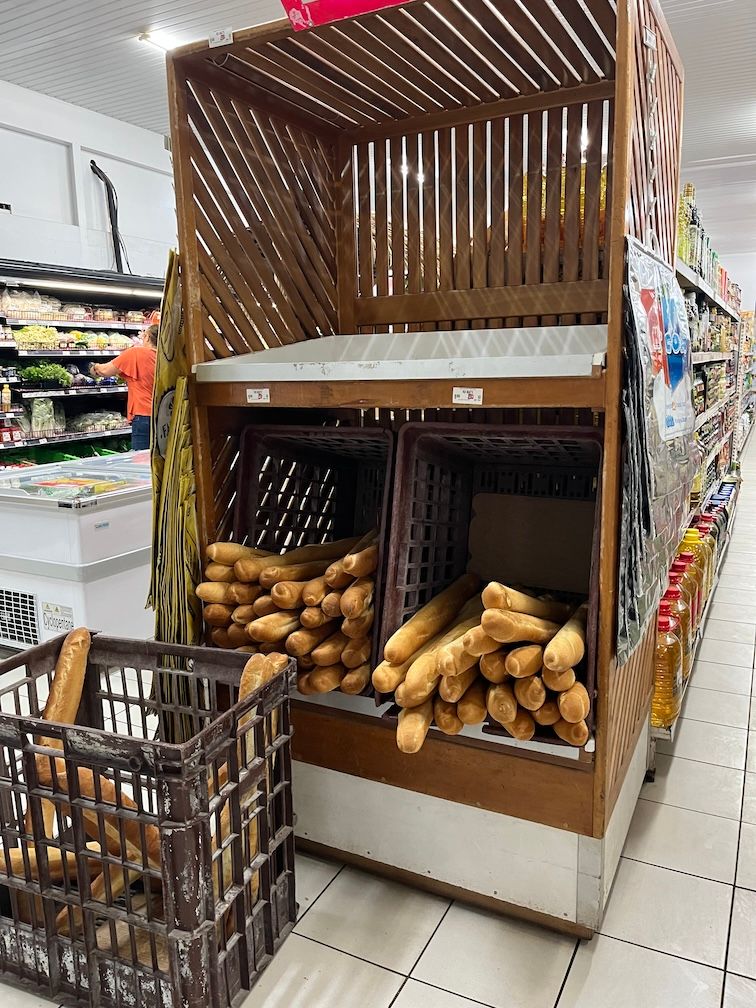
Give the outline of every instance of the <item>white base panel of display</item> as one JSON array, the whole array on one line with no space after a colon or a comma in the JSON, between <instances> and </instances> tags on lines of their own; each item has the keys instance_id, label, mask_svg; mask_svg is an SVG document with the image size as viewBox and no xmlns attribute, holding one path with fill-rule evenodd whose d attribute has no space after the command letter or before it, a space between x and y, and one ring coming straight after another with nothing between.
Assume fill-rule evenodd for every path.
<instances>
[{"instance_id":1,"label":"white base panel of display","mask_svg":"<svg viewBox=\"0 0 756 1008\"><path fill-rule=\"evenodd\" d=\"M294 766L294 802L297 814L296 832L299 839L384 873L388 868L413 876L419 886L425 878L437 892L439 883L470 894L472 902L484 900L502 904L502 911L540 917L555 926L576 927L592 932L599 928L644 775L648 738L645 730L640 737L605 839L588 838L575 833L295 761Z\"/></svg>"}]
</instances>

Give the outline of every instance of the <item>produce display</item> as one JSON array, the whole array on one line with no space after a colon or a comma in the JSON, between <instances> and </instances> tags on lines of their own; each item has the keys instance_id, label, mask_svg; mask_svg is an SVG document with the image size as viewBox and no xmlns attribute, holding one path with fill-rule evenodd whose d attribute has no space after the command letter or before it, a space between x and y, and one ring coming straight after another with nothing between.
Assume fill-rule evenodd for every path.
<instances>
[{"instance_id":1,"label":"produce display","mask_svg":"<svg viewBox=\"0 0 756 1008\"><path fill-rule=\"evenodd\" d=\"M229 542L214 543L207 548L206 581L197 586L196 595L204 602L204 618L215 646L267 653L281 650L298 659L298 686L300 693L323 693L338 689L349 694L360 694L369 686L375 582L378 560L377 533L372 531L363 536L325 544L300 547L279 555Z\"/></svg>"},{"instance_id":2,"label":"produce display","mask_svg":"<svg viewBox=\"0 0 756 1008\"><path fill-rule=\"evenodd\" d=\"M72 303L63 303L57 298L34 291L4 288L0 293L0 314L13 319L33 318L56 322L71 323L77 321L117 322L124 321L135 324L146 324L150 313L134 309L128 311L124 314L108 306L88 306Z\"/></svg>"},{"instance_id":3,"label":"produce display","mask_svg":"<svg viewBox=\"0 0 756 1008\"><path fill-rule=\"evenodd\" d=\"M392 693L399 708L396 745L404 753L417 753L433 724L446 735L457 735L465 725L480 725L489 717L516 739L524 741L553 732L559 740L581 748L590 738L587 722L592 700L578 676L585 654L588 607L533 594L492 581L480 592L480 581L475 574L466 574L420 609L385 643L384 660L372 673L372 684L379 693Z\"/></svg>"},{"instance_id":4,"label":"produce display","mask_svg":"<svg viewBox=\"0 0 756 1008\"><path fill-rule=\"evenodd\" d=\"M74 329L66 332L51 326L31 324L14 331L13 338L20 350L80 350L103 351L111 350L119 352L133 345L132 339L123 333L92 330L83 331Z\"/></svg>"}]
</instances>

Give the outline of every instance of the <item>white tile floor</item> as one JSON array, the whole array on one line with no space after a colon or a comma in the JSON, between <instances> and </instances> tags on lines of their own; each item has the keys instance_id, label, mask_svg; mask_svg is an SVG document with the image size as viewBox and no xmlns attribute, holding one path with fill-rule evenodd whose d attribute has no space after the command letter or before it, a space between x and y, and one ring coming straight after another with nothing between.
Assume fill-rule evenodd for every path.
<instances>
[{"instance_id":1,"label":"white tile floor","mask_svg":"<svg viewBox=\"0 0 756 1008\"><path fill-rule=\"evenodd\" d=\"M656 781L643 785L601 931L591 942L579 942L532 926L494 916L360 873L349 867L301 855L297 860L298 924L244 1006L248 1008L548 1008L756 1008L756 701L756 681L753 674L756 639L756 438L743 465L744 482L733 536L674 744L659 747ZM40 998L11 989L3 1002L11 1008L45 1008Z\"/></svg>"}]
</instances>

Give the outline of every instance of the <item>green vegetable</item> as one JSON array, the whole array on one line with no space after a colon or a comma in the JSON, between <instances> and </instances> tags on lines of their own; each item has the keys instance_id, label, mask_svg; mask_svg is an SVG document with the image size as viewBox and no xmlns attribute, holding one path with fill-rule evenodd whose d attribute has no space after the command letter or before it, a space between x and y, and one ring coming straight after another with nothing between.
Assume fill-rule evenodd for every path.
<instances>
[{"instance_id":1,"label":"green vegetable","mask_svg":"<svg viewBox=\"0 0 756 1008\"><path fill-rule=\"evenodd\" d=\"M19 374L23 380L31 384L53 383L62 387L69 387L72 383L72 375L59 364L40 361L39 363L20 370Z\"/></svg>"}]
</instances>

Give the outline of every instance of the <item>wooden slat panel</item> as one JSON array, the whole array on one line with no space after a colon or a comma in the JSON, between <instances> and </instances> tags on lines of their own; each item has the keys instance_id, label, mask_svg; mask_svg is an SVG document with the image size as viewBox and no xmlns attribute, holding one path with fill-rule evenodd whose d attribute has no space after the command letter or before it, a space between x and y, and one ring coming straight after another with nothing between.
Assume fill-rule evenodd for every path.
<instances>
[{"instance_id":1,"label":"wooden slat panel","mask_svg":"<svg viewBox=\"0 0 756 1008\"><path fill-rule=\"evenodd\" d=\"M393 137L390 143L390 172L391 244L392 294L404 294L406 289L406 272L405 235L404 218L405 210L403 165L404 161L403 142L401 138Z\"/></svg>"},{"instance_id":2,"label":"wooden slat panel","mask_svg":"<svg viewBox=\"0 0 756 1008\"><path fill-rule=\"evenodd\" d=\"M523 193L524 171L523 165L524 149L524 120L522 115L514 115L509 120L508 147L509 148L508 171L507 250L507 283L511 286L520 286L523 282ZM520 325L516 314L507 318L507 324L515 326Z\"/></svg>"},{"instance_id":3,"label":"wooden slat panel","mask_svg":"<svg viewBox=\"0 0 756 1008\"><path fill-rule=\"evenodd\" d=\"M368 145L362 144L356 148L357 172L357 200L358 220L357 224L358 242L358 291L361 296L370 296L373 290L372 231L373 222L370 201L370 169Z\"/></svg>"},{"instance_id":4,"label":"wooden slat panel","mask_svg":"<svg viewBox=\"0 0 756 1008\"><path fill-rule=\"evenodd\" d=\"M542 279L541 262L542 241L541 234L542 228L543 146L543 116L540 112L528 116L527 145L527 202L525 264L525 284L530 285L540 284ZM524 325L535 325L539 320L534 317L524 319Z\"/></svg>"},{"instance_id":5,"label":"wooden slat panel","mask_svg":"<svg viewBox=\"0 0 756 1008\"><path fill-rule=\"evenodd\" d=\"M489 182L490 187L491 213L490 235L488 249L488 275L487 286L500 287L506 283L505 185L506 158L505 153L505 124L503 120L495 120L491 123L490 142ZM503 325L503 319L494 317L490 321L490 325L495 328Z\"/></svg>"},{"instance_id":6,"label":"wooden slat panel","mask_svg":"<svg viewBox=\"0 0 756 1008\"><path fill-rule=\"evenodd\" d=\"M554 283L559 280L560 254L562 223L562 172L563 110L550 110L547 117L547 143L546 190L543 267L543 283ZM558 322L557 316L546 316L540 321L544 325L552 325Z\"/></svg>"},{"instance_id":7,"label":"wooden slat panel","mask_svg":"<svg viewBox=\"0 0 756 1008\"><path fill-rule=\"evenodd\" d=\"M375 142L374 149L375 175L375 261L376 289L379 296L389 295L389 244L388 221L388 185L386 140Z\"/></svg>"},{"instance_id":8,"label":"wooden slat panel","mask_svg":"<svg viewBox=\"0 0 756 1008\"><path fill-rule=\"evenodd\" d=\"M583 311L606 312L608 285L603 279L590 282L543 284L469 290L440 291L436 293L398 296L387 298L358 299L355 304L355 312L358 325L376 325L395 321L404 323L450 319L475 319L501 316L512 317L551 315Z\"/></svg>"},{"instance_id":9,"label":"wooden slat panel","mask_svg":"<svg viewBox=\"0 0 756 1008\"><path fill-rule=\"evenodd\" d=\"M454 132L455 195L456 199L455 218L455 252L454 285L457 290L468 290L471 286L471 242L470 219L470 188L469 179L470 165L469 132L468 127L458 127ZM461 319L458 327L466 327L465 322Z\"/></svg>"},{"instance_id":10,"label":"wooden slat panel","mask_svg":"<svg viewBox=\"0 0 756 1008\"><path fill-rule=\"evenodd\" d=\"M602 147L603 103L593 102L588 105L586 121L586 134L584 200L583 248L582 279L590 281L595 280L599 275L599 223ZM584 312L581 316L581 321L591 323L596 321L595 317Z\"/></svg>"},{"instance_id":11,"label":"wooden slat panel","mask_svg":"<svg viewBox=\"0 0 756 1008\"><path fill-rule=\"evenodd\" d=\"M484 288L487 284L488 239L487 235L488 201L488 186L487 123L475 123L472 128L473 137L472 148L472 216L473 220L472 243L472 287L477 288ZM477 319L473 327L483 327L485 322Z\"/></svg>"},{"instance_id":12,"label":"wooden slat panel","mask_svg":"<svg viewBox=\"0 0 756 1008\"><path fill-rule=\"evenodd\" d=\"M453 202L452 195L453 185L452 133L451 129L440 129L438 133L438 180L439 222L439 290L451 290L454 285L453 273L454 269L453 242Z\"/></svg>"},{"instance_id":13,"label":"wooden slat panel","mask_svg":"<svg viewBox=\"0 0 756 1008\"><path fill-rule=\"evenodd\" d=\"M432 132L422 133L421 141L422 147L422 170L423 182L422 186L423 206L423 290L429 293L438 289L438 247L436 211L436 165L435 134Z\"/></svg>"},{"instance_id":14,"label":"wooden slat panel","mask_svg":"<svg viewBox=\"0 0 756 1008\"><path fill-rule=\"evenodd\" d=\"M407 199L406 209L407 249L407 293L420 293L422 286L420 195L420 161L418 148L419 136L413 135L406 138L406 170L405 174Z\"/></svg>"}]
</instances>

